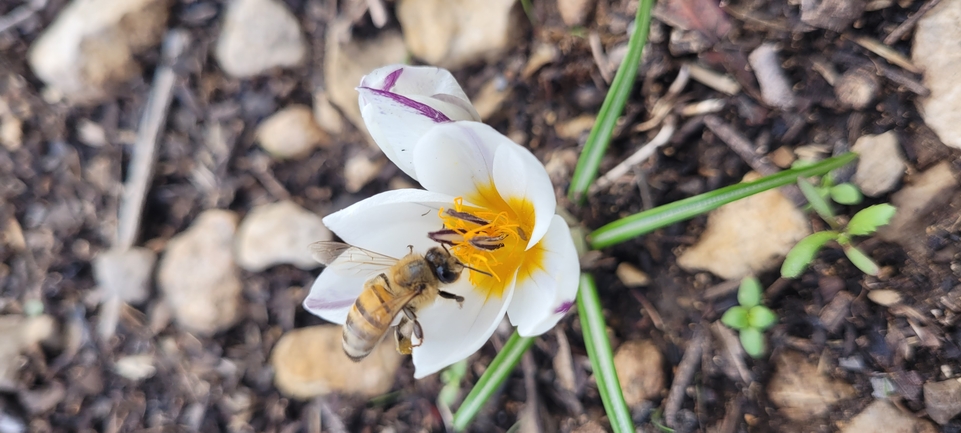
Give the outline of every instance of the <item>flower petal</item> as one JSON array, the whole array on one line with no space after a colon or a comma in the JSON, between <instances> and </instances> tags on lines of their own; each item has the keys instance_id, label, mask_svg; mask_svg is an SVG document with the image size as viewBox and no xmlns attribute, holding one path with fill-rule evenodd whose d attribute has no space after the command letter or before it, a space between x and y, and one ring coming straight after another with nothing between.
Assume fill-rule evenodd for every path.
<instances>
[{"instance_id":1,"label":"flower petal","mask_svg":"<svg viewBox=\"0 0 961 433\"><path fill-rule=\"evenodd\" d=\"M466 117L456 116L450 119L455 120L481 120L478 114L461 87L451 73L445 69L426 66L412 66L395 64L379 68L362 78L359 87L381 90L426 102L420 98L433 98L439 101L455 106L468 115ZM360 107L364 107L366 102L362 94L360 101Z\"/></svg>"},{"instance_id":2,"label":"flower petal","mask_svg":"<svg viewBox=\"0 0 961 433\"><path fill-rule=\"evenodd\" d=\"M549 229L541 241L534 248L541 251L529 251L533 256L541 258L537 264L525 263L518 272L515 289L508 313L511 323L518 327L518 333L523 336L532 336L539 335L554 327L573 305L578 287L580 272L577 253L568 226L562 217L555 215L551 221Z\"/></svg>"},{"instance_id":3,"label":"flower petal","mask_svg":"<svg viewBox=\"0 0 961 433\"><path fill-rule=\"evenodd\" d=\"M459 121L436 126L421 138L414 152L414 164L418 171L419 180L426 189L447 194L451 196L467 198L477 192L479 188L493 185L492 174L496 149L504 145L519 146L486 124L469 121Z\"/></svg>"},{"instance_id":4,"label":"flower petal","mask_svg":"<svg viewBox=\"0 0 961 433\"><path fill-rule=\"evenodd\" d=\"M486 299L478 292L473 289L465 274L453 284L443 286L442 290L465 297L462 307L458 308L456 301L439 298L432 304L417 311L418 321L422 324L424 338L422 345L413 349L412 355L415 368L415 378L420 379L469 356L481 348L489 339L503 318L511 299L511 288L506 292L505 296Z\"/></svg>"},{"instance_id":5,"label":"flower petal","mask_svg":"<svg viewBox=\"0 0 961 433\"><path fill-rule=\"evenodd\" d=\"M343 324L350 308L362 291L365 282L371 276L352 276L331 272L322 272L314 282L303 304L306 310L332 323Z\"/></svg>"},{"instance_id":6,"label":"flower petal","mask_svg":"<svg viewBox=\"0 0 961 433\"><path fill-rule=\"evenodd\" d=\"M494 184L500 196L504 198L522 218L529 212L533 212L534 227L527 248L532 248L548 230L556 209L556 199L553 186L543 164L528 150L516 144L512 146L505 145L496 149L493 167L493 176Z\"/></svg>"}]
</instances>

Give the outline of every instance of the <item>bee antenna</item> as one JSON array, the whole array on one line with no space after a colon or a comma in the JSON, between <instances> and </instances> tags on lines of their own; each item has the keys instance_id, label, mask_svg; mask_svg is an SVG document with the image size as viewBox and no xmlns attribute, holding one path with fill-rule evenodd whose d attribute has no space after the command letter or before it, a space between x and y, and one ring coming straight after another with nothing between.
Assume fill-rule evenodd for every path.
<instances>
[{"instance_id":1,"label":"bee antenna","mask_svg":"<svg viewBox=\"0 0 961 433\"><path fill-rule=\"evenodd\" d=\"M470 270L489 276L493 276L491 273L474 268L462 263L461 263L464 267Z\"/></svg>"}]
</instances>

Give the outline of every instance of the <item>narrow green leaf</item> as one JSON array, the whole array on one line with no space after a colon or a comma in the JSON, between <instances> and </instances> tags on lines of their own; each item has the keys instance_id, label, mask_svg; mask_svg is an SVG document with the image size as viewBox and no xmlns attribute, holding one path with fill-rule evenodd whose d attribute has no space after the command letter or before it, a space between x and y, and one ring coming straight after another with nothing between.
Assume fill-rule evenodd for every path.
<instances>
[{"instance_id":1,"label":"narrow green leaf","mask_svg":"<svg viewBox=\"0 0 961 433\"><path fill-rule=\"evenodd\" d=\"M797 243L788 253L781 267L781 275L785 278L795 278L802 274L812 261L821 247L828 242L837 238L838 234L832 231L826 231L822 232L817 232L806 237Z\"/></svg>"},{"instance_id":2,"label":"narrow green leaf","mask_svg":"<svg viewBox=\"0 0 961 433\"><path fill-rule=\"evenodd\" d=\"M585 343L603 405L615 433L633 433L635 429L631 415L623 396L613 362L613 355L607 335L602 309L593 278L590 274L582 273L577 298L577 306Z\"/></svg>"},{"instance_id":3,"label":"narrow green leaf","mask_svg":"<svg viewBox=\"0 0 961 433\"><path fill-rule=\"evenodd\" d=\"M807 177L820 175L849 163L857 158L857 154L849 153L800 168L785 171L750 182L737 184L654 208L610 223L594 231L589 237L592 248L598 249L614 245L653 231L704 213L736 200L753 195L766 190L794 183L800 177Z\"/></svg>"},{"instance_id":4,"label":"narrow green leaf","mask_svg":"<svg viewBox=\"0 0 961 433\"><path fill-rule=\"evenodd\" d=\"M774 325L778 319L777 315L767 307L762 305L757 305L749 309L746 316L750 327L763 331Z\"/></svg>"},{"instance_id":5,"label":"narrow green leaf","mask_svg":"<svg viewBox=\"0 0 961 433\"><path fill-rule=\"evenodd\" d=\"M859 249L853 246L849 246L843 249L846 255L856 267L866 274L874 276L878 275L879 267L872 259Z\"/></svg>"},{"instance_id":6,"label":"narrow green leaf","mask_svg":"<svg viewBox=\"0 0 961 433\"><path fill-rule=\"evenodd\" d=\"M801 177L798 181L798 186L812 207L819 216L834 227L835 221L835 216L830 205L826 200L812 184Z\"/></svg>"},{"instance_id":7,"label":"narrow green leaf","mask_svg":"<svg viewBox=\"0 0 961 433\"><path fill-rule=\"evenodd\" d=\"M597 119L590 133L576 165L568 192L571 201L579 204L583 203L590 186L597 177L598 169L619 118L630 95L637 73L643 48L646 43L650 27L651 13L655 0L640 0L636 14L635 27L629 41L628 50L618 69L598 114Z\"/></svg>"},{"instance_id":8,"label":"narrow green leaf","mask_svg":"<svg viewBox=\"0 0 961 433\"><path fill-rule=\"evenodd\" d=\"M535 341L536 337L522 337L515 331L501 350L490 364L476 384L464 400L453 417L452 425L455 431L464 431L483 406L511 374L523 355Z\"/></svg>"},{"instance_id":9,"label":"narrow green leaf","mask_svg":"<svg viewBox=\"0 0 961 433\"><path fill-rule=\"evenodd\" d=\"M749 325L748 309L742 306L735 306L730 308L722 315L721 322L732 329L739 330L746 329Z\"/></svg>"},{"instance_id":10,"label":"narrow green leaf","mask_svg":"<svg viewBox=\"0 0 961 433\"><path fill-rule=\"evenodd\" d=\"M750 276L744 278L741 283L737 295L739 303L742 307L749 308L759 304L761 300L763 292L760 283L756 277Z\"/></svg>"},{"instance_id":11,"label":"narrow green leaf","mask_svg":"<svg viewBox=\"0 0 961 433\"><path fill-rule=\"evenodd\" d=\"M830 192L832 200L840 204L849 205L858 204L863 200L863 196L858 188L854 185L850 183L843 183L838 185L837 185L830 188Z\"/></svg>"},{"instance_id":12,"label":"narrow green leaf","mask_svg":"<svg viewBox=\"0 0 961 433\"><path fill-rule=\"evenodd\" d=\"M863 236L872 234L881 226L888 224L896 212L896 208L889 204L885 203L867 207L854 215L846 227L845 232L851 235L858 236Z\"/></svg>"},{"instance_id":13,"label":"narrow green leaf","mask_svg":"<svg viewBox=\"0 0 961 433\"><path fill-rule=\"evenodd\" d=\"M749 327L748 328L741 330L739 335L742 346L747 354L754 358L760 358L766 351L765 338L763 332L755 328Z\"/></svg>"}]
</instances>

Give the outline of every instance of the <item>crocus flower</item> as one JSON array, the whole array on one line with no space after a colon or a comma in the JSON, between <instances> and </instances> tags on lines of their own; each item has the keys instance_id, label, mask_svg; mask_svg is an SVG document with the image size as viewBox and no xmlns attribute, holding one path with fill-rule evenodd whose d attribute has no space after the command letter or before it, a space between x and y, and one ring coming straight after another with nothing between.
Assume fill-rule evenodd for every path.
<instances>
[{"instance_id":1,"label":"crocus flower","mask_svg":"<svg viewBox=\"0 0 961 433\"><path fill-rule=\"evenodd\" d=\"M573 305L578 283L579 262L567 223L555 213L556 201L553 188L543 165L529 151L483 123L450 72L439 68L399 66L381 68L364 77L358 90L360 106L369 132L387 156L426 189L399 189L378 194L324 218L324 223L346 243L400 259L412 249L422 254L442 241L454 256L468 267L457 281L441 289L464 298L463 303L441 298L416 312L423 331L422 345L412 348L415 377L421 378L469 356L485 344L506 314L521 336L536 336L552 328ZM304 304L309 311L329 321L341 324L372 271L362 267L351 273L331 266L317 278Z\"/></svg>"}]
</instances>

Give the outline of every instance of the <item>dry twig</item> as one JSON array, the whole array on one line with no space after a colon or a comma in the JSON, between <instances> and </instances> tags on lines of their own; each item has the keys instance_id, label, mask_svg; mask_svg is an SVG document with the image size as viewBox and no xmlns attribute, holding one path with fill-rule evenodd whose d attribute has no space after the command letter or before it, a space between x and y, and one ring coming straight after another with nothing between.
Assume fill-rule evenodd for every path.
<instances>
[{"instance_id":1,"label":"dry twig","mask_svg":"<svg viewBox=\"0 0 961 433\"><path fill-rule=\"evenodd\" d=\"M686 394L685 390L692 380L700 363L704 347L708 341L707 333L703 325L698 325L677 368L664 408L664 415L667 426L672 428L676 427L676 418Z\"/></svg>"},{"instance_id":2,"label":"dry twig","mask_svg":"<svg viewBox=\"0 0 961 433\"><path fill-rule=\"evenodd\" d=\"M642 162L652 155L661 146L669 142L671 137L676 129L676 121L670 118L654 138L643 146L630 156L609 171L603 176L597 180L592 188L595 192L608 187L616 180L630 171L631 167Z\"/></svg>"},{"instance_id":3,"label":"dry twig","mask_svg":"<svg viewBox=\"0 0 961 433\"><path fill-rule=\"evenodd\" d=\"M922 17L929 11L940 3L942 0L932 0L920 6L919 10L910 16L889 34L883 41L884 44L891 45L897 42L914 27L918 20Z\"/></svg>"}]
</instances>

